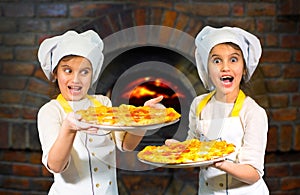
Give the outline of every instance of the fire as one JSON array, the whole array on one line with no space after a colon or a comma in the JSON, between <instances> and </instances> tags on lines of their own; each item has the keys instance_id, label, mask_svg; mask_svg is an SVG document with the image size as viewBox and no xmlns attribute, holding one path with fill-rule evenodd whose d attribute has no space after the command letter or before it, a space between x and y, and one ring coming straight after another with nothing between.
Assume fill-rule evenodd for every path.
<instances>
[{"instance_id":1,"label":"fire","mask_svg":"<svg viewBox=\"0 0 300 195\"><path fill-rule=\"evenodd\" d=\"M152 79L148 77L144 77L146 78L140 78L128 84L124 91L126 91L127 92L123 93L122 98L128 99L131 98L137 98L137 99L149 96L153 97L162 96L166 99L170 99L177 98L181 97L181 98L185 97L183 93L178 92L178 87L170 82L163 79L162 78ZM169 92L172 91L172 93Z\"/></svg>"}]
</instances>

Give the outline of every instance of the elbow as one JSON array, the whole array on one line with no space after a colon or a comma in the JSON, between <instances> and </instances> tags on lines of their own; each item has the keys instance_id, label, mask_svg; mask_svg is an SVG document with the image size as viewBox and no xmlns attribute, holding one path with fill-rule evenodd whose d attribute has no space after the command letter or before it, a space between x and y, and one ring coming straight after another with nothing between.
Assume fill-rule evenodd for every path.
<instances>
[{"instance_id":1,"label":"elbow","mask_svg":"<svg viewBox=\"0 0 300 195\"><path fill-rule=\"evenodd\" d=\"M65 167L53 166L52 165L48 163L48 168L54 173L59 173L63 172L64 168Z\"/></svg>"}]
</instances>

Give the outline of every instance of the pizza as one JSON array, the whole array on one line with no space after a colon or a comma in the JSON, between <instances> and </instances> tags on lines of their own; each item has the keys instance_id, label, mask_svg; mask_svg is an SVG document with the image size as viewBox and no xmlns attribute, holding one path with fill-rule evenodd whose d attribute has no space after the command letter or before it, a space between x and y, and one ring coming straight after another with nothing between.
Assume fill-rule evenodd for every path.
<instances>
[{"instance_id":1,"label":"pizza","mask_svg":"<svg viewBox=\"0 0 300 195\"><path fill-rule=\"evenodd\" d=\"M119 126L141 126L152 125L171 122L179 119L181 115L172 108L165 108L163 109L159 108L155 108L147 106L136 106L123 104L117 107L109 107L105 106L91 107L85 110L80 110L75 113L81 115L83 122L100 125Z\"/></svg>"},{"instance_id":2,"label":"pizza","mask_svg":"<svg viewBox=\"0 0 300 195\"><path fill-rule=\"evenodd\" d=\"M171 164L175 164L194 163L199 162L208 161L226 156L230 154L235 151L235 145L227 142L223 140L223 141L216 140L208 141L200 141L197 139L191 139L181 142L173 143L169 145L155 146L150 145L145 147L144 149L137 154L138 158L141 160L154 163Z\"/></svg>"}]
</instances>

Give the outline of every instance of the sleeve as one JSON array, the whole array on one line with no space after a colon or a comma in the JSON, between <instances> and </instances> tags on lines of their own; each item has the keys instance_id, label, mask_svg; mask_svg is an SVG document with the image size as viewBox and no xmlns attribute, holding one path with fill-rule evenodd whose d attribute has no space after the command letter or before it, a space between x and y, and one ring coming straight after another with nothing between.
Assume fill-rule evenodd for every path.
<instances>
[{"instance_id":1,"label":"sleeve","mask_svg":"<svg viewBox=\"0 0 300 195\"><path fill-rule=\"evenodd\" d=\"M40 108L40 109L37 116L37 123L39 135L39 137L42 149L43 154L42 155L42 162L47 169L51 172L52 172L47 165L48 165L47 160L48 162L48 154L52 146L57 138L62 123L63 115L60 110L58 106L55 106L54 102L52 101Z\"/></svg>"},{"instance_id":2,"label":"sleeve","mask_svg":"<svg viewBox=\"0 0 300 195\"><path fill-rule=\"evenodd\" d=\"M190 105L189 120L189 127L188 134L186 139L194 139L192 138L200 139L200 135L199 131L196 130L197 124L198 116L196 116L196 110L198 105L200 101L200 97L196 97L192 102L191 107Z\"/></svg>"},{"instance_id":3,"label":"sleeve","mask_svg":"<svg viewBox=\"0 0 300 195\"><path fill-rule=\"evenodd\" d=\"M257 169L261 176L264 174L264 160L267 141L268 125L268 120L267 115L264 109L257 104L254 100L250 99L249 103L246 107L242 115L242 122L244 125L245 135L244 133L243 143L239 153L239 159L240 163L253 165L252 166Z\"/></svg>"}]
</instances>

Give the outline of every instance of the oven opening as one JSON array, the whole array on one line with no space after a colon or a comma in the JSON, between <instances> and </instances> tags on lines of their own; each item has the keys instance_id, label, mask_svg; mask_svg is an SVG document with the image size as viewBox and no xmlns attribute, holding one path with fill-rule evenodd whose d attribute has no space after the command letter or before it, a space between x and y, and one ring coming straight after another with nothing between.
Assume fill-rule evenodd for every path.
<instances>
[{"instance_id":1,"label":"oven opening","mask_svg":"<svg viewBox=\"0 0 300 195\"><path fill-rule=\"evenodd\" d=\"M188 116L191 103L196 94L203 89L195 65L188 59L179 53L162 47L145 46L128 50L118 55L112 59L102 71L96 87L96 93L106 95L111 99L113 106L118 106L121 104L129 104L137 106L143 106L145 101L160 95L164 97L161 103L166 107L171 107L181 114L181 118L177 123L154 130L149 130L135 150L134 152L126 153L118 152L117 159L117 166L122 169L129 170L144 170L149 168L138 161L136 157L136 153L148 145L163 145L166 139L172 138L182 141L186 139L188 128Z\"/></svg>"}]
</instances>

